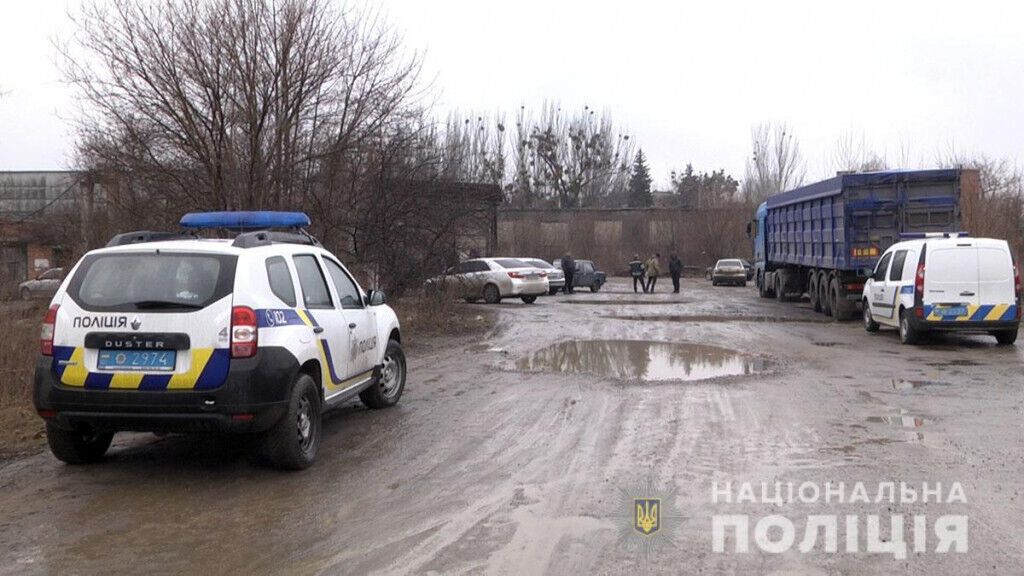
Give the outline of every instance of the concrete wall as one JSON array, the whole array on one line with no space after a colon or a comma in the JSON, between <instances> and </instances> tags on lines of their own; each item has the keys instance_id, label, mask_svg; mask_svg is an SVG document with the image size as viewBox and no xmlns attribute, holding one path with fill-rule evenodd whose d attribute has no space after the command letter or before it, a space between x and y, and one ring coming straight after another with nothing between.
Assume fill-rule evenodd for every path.
<instances>
[{"instance_id":1,"label":"concrete wall","mask_svg":"<svg viewBox=\"0 0 1024 576\"><path fill-rule=\"evenodd\" d=\"M685 265L703 267L721 257L750 257L750 243L745 236L745 223L754 216L752 211L742 208L698 210L662 208L638 209L503 209L498 213L498 255L539 257L551 260L570 250L575 257L595 260L600 268L613 275L625 274L628 262L635 253L644 256L660 251L665 264L670 252L677 251Z\"/></svg>"}]
</instances>

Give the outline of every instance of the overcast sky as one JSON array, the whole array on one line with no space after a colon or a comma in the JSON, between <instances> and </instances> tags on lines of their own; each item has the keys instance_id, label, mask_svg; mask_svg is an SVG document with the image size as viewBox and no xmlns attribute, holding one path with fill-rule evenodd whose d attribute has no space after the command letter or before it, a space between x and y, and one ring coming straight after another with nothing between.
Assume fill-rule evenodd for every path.
<instances>
[{"instance_id":1,"label":"overcast sky","mask_svg":"<svg viewBox=\"0 0 1024 576\"><path fill-rule=\"evenodd\" d=\"M440 94L439 115L451 108L480 112L513 111L522 104L539 109L544 100L608 110L649 155L656 183L664 186L670 170L691 163L699 170L722 168L741 178L753 123L786 122L801 143L811 180L827 175L837 137L848 133L895 159L899 146L909 148L912 164L928 165L947 148L1024 159L1024 7L1013 2L714 2L515 0L356 0L383 7L393 24L404 33L409 47L424 53L428 74ZM0 18L0 88L8 93L0 100L0 170L72 167L73 138L65 120L71 112L71 93L60 83L51 39L68 34L65 0L2 3Z\"/></svg>"}]
</instances>

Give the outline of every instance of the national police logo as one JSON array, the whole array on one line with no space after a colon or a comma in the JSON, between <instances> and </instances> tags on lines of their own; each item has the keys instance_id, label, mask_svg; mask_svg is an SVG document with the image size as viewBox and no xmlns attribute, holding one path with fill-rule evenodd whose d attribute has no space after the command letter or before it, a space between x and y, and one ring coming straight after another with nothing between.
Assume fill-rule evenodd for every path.
<instances>
[{"instance_id":1,"label":"national police logo","mask_svg":"<svg viewBox=\"0 0 1024 576\"><path fill-rule=\"evenodd\" d=\"M660 499L656 498L634 498L635 515L634 520L634 529L645 535L650 535L657 531L660 527Z\"/></svg>"}]
</instances>

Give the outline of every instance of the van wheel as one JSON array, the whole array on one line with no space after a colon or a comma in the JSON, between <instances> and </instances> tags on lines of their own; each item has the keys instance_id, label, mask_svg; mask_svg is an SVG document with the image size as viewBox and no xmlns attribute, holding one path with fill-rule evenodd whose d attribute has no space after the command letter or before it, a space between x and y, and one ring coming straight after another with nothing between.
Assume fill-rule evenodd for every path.
<instances>
[{"instance_id":1,"label":"van wheel","mask_svg":"<svg viewBox=\"0 0 1024 576\"><path fill-rule=\"evenodd\" d=\"M359 397L363 404L372 409L379 409L394 406L399 400L404 390L406 378L406 359L401 345L396 340L389 340L378 381L360 393Z\"/></svg>"},{"instance_id":2,"label":"van wheel","mask_svg":"<svg viewBox=\"0 0 1024 576\"><path fill-rule=\"evenodd\" d=\"M999 345L1012 345L1016 340L1018 332L1018 329L1015 328L1010 330L997 331L993 333Z\"/></svg>"},{"instance_id":3,"label":"van wheel","mask_svg":"<svg viewBox=\"0 0 1024 576\"><path fill-rule=\"evenodd\" d=\"M54 423L46 422L46 435L50 449L54 456L65 463L75 465L93 463L102 460L112 441L113 433L64 429Z\"/></svg>"},{"instance_id":4,"label":"van wheel","mask_svg":"<svg viewBox=\"0 0 1024 576\"><path fill-rule=\"evenodd\" d=\"M527 304L531 304L535 302L537 298L537 296L533 295L529 295L525 296L522 296L521 298L523 302Z\"/></svg>"},{"instance_id":5,"label":"van wheel","mask_svg":"<svg viewBox=\"0 0 1024 576\"><path fill-rule=\"evenodd\" d=\"M900 340L902 344L916 344L920 337L920 331L913 326L911 322L909 313L904 309L900 310L899 330Z\"/></svg>"},{"instance_id":6,"label":"van wheel","mask_svg":"<svg viewBox=\"0 0 1024 576\"><path fill-rule=\"evenodd\" d=\"M321 439L321 405L319 387L309 374L299 374L294 383L286 412L276 424L264 434L260 448L260 455L272 466L288 470L299 470L307 468L314 463Z\"/></svg>"},{"instance_id":7,"label":"van wheel","mask_svg":"<svg viewBox=\"0 0 1024 576\"><path fill-rule=\"evenodd\" d=\"M496 304L500 303L501 299L501 295L499 290L497 286L493 284L489 284L484 287L483 293L483 297L486 303L491 304Z\"/></svg>"},{"instance_id":8,"label":"van wheel","mask_svg":"<svg viewBox=\"0 0 1024 576\"><path fill-rule=\"evenodd\" d=\"M863 317L864 327L867 332L877 332L879 329L879 324L873 320L868 302L865 298L863 302Z\"/></svg>"}]
</instances>

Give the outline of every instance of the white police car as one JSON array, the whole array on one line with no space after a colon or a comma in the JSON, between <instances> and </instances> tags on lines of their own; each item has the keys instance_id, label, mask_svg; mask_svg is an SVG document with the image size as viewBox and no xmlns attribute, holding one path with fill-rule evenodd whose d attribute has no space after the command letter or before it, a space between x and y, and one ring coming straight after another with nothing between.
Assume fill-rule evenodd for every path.
<instances>
[{"instance_id":1,"label":"white police car","mask_svg":"<svg viewBox=\"0 0 1024 576\"><path fill-rule=\"evenodd\" d=\"M139 232L118 235L104 248L89 252L75 265L51 301L41 333L41 355L35 371L34 400L38 413L45 419L49 446L56 457L71 464L101 460L116 431L193 432L213 431L258 434L260 454L274 466L297 470L313 464L321 439L321 412L357 395L371 409L397 404L405 386L406 368L398 319L380 291L364 292L342 263L302 229L310 224L306 214L274 212L188 213L180 222L185 229L250 230L224 239L202 239L191 234Z\"/></svg>"},{"instance_id":2,"label":"white police car","mask_svg":"<svg viewBox=\"0 0 1024 576\"><path fill-rule=\"evenodd\" d=\"M959 233L917 234L917 239L898 242L887 249L879 260L872 276L865 285L862 298L864 327L868 332L875 332L881 324L898 328L902 344L913 344L924 333L932 331L951 331L992 334L1000 344L1009 345L1016 341L1021 314L1021 281L1007 242L1003 240L984 238L971 238Z\"/></svg>"}]
</instances>

